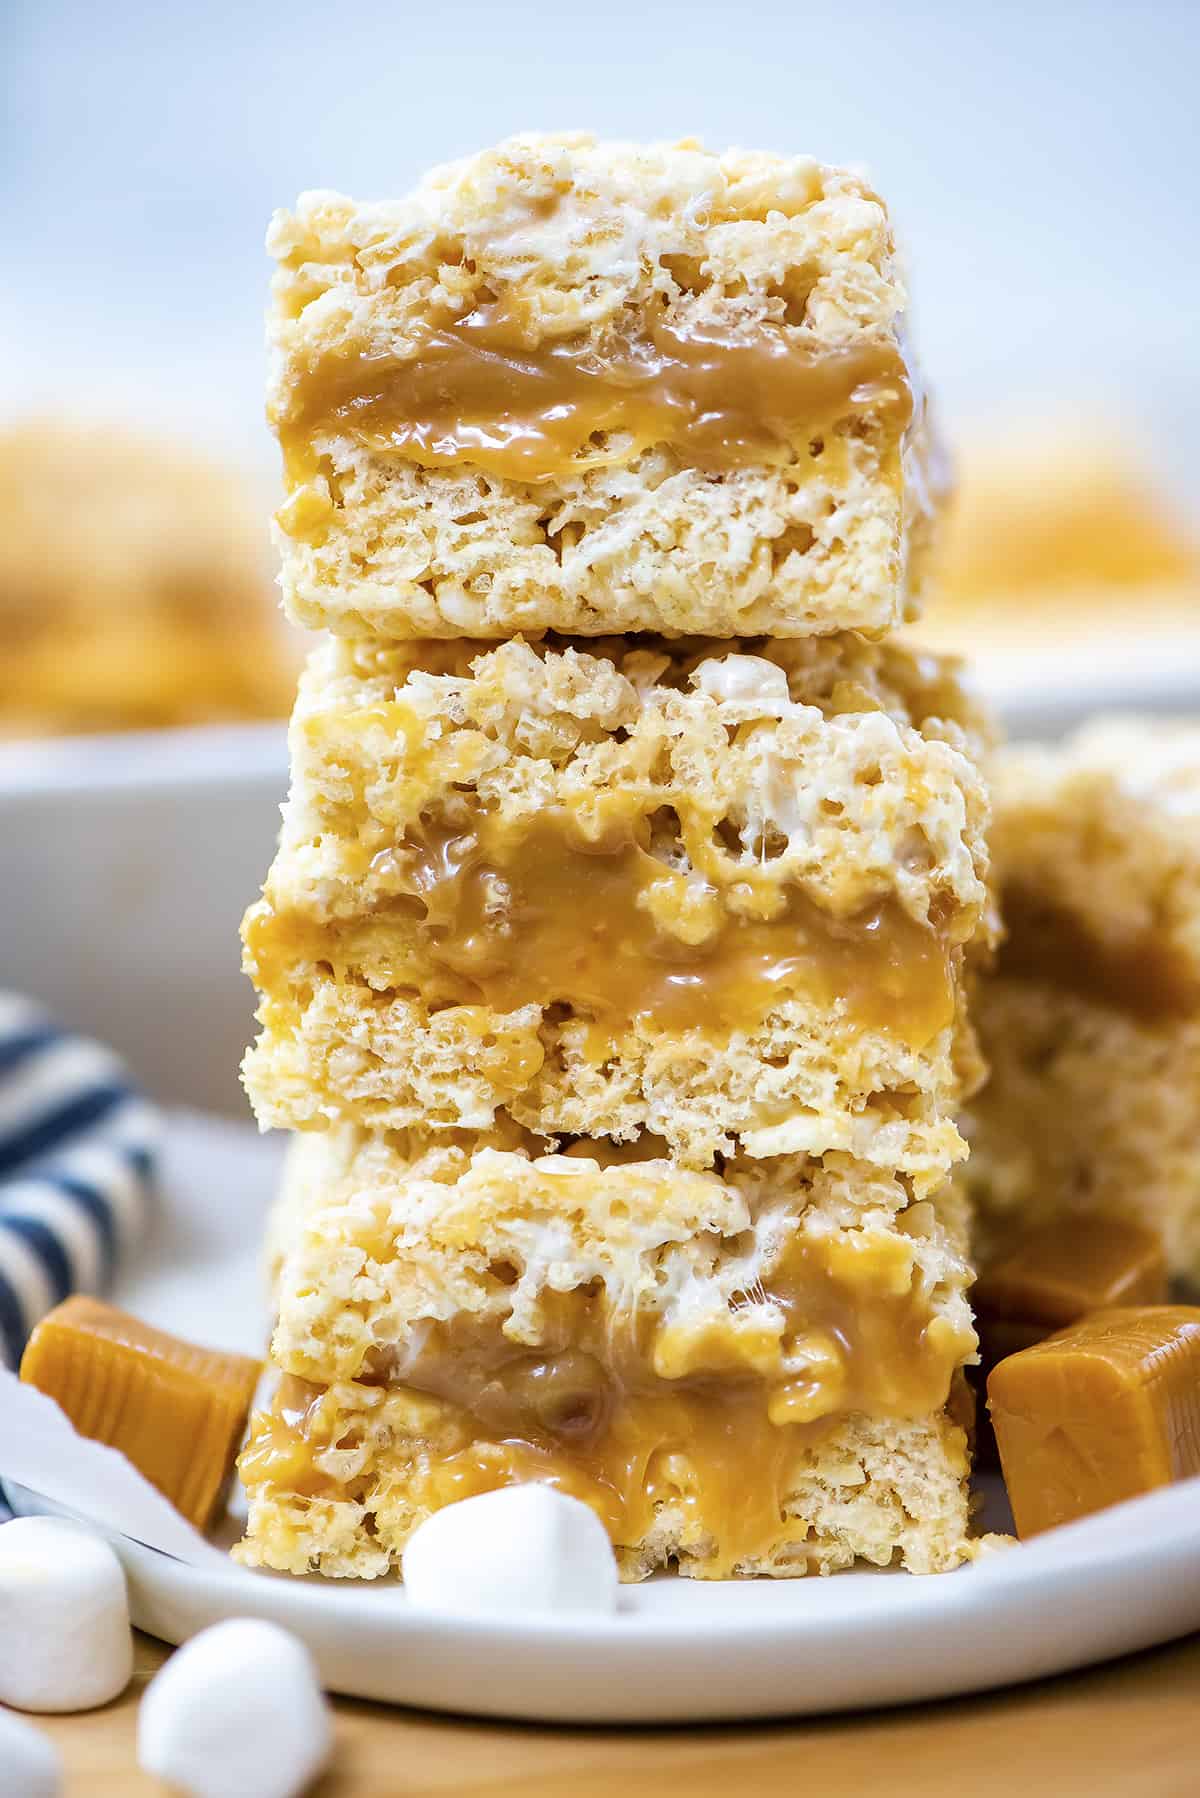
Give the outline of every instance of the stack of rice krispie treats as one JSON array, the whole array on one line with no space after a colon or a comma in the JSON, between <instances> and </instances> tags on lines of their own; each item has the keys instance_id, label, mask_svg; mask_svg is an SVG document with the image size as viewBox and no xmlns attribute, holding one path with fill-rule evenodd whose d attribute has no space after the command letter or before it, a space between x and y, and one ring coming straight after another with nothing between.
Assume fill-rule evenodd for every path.
<instances>
[{"instance_id":1,"label":"stack of rice krispie treats","mask_svg":"<svg viewBox=\"0 0 1200 1798\"><path fill-rule=\"evenodd\" d=\"M630 1579L669 1564L698 1577L837 1570L860 1560L937 1571L966 1554L968 1447L961 1369L975 1354L962 1204L947 1179L965 1149L954 1118L981 1073L966 1001L991 931L979 723L949 664L905 650L890 635L918 600L936 520L939 462L902 322L905 299L885 209L860 177L805 159L559 137L526 137L434 173L403 201L366 205L318 192L275 220L272 403L289 489L277 522L288 611L325 633L304 674L291 730L293 778L277 858L243 933L263 1026L244 1073L260 1122L297 1132L272 1233L278 1391L255 1422L240 1467L251 1505L244 1560L289 1571L372 1577L397 1569L411 1530L445 1503L516 1481L544 1480L594 1506Z\"/></svg>"}]
</instances>

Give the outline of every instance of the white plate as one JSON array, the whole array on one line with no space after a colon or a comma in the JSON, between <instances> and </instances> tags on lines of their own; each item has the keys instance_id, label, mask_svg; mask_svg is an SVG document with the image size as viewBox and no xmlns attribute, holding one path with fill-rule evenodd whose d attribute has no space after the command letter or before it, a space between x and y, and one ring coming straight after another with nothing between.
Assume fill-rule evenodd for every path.
<instances>
[{"instance_id":1,"label":"white plate","mask_svg":"<svg viewBox=\"0 0 1200 1798\"><path fill-rule=\"evenodd\" d=\"M869 1572L781 1582L698 1583L665 1576L624 1591L616 1618L446 1620L413 1607L395 1583L363 1585L250 1573L231 1564L226 1572L192 1569L125 1539L117 1543L128 1574L134 1617L139 1626L174 1644L224 1616L253 1615L277 1620L305 1638L329 1688L353 1695L434 1709L555 1722L662 1723L798 1714L928 1699L1043 1676L1148 1646L1200 1628L1200 1482L1189 1482L940 1578ZM128 1275L118 1298L150 1320L221 1346L256 1348L265 1326L254 1248L277 1170L278 1145L242 1126L182 1115L171 1120L163 1222L143 1264ZM12 1493L20 1509L48 1508L30 1494Z\"/></svg>"}]
</instances>

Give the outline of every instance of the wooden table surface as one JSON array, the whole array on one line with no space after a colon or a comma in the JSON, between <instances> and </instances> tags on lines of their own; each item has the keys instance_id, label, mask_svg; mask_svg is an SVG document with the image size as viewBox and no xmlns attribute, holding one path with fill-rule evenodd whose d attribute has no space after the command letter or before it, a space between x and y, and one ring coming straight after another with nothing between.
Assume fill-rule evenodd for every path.
<instances>
[{"instance_id":1,"label":"wooden table surface","mask_svg":"<svg viewBox=\"0 0 1200 1798\"><path fill-rule=\"evenodd\" d=\"M877 1793L889 1798L1035 1798L1104 1798L1195 1798L1200 1792L1200 1635L1085 1673L994 1694L896 1710L790 1723L665 1730L567 1729L473 1722L337 1700L337 1748L333 1770L314 1789L313 1798L455 1798L462 1794L526 1795L530 1798L643 1798L737 1798L743 1794L839 1798ZM147 1798L163 1789L136 1770L134 1747L137 1697L167 1651L141 1637L134 1683L123 1699L101 1711L57 1720L38 1719L60 1746L68 1772L65 1798Z\"/></svg>"}]
</instances>

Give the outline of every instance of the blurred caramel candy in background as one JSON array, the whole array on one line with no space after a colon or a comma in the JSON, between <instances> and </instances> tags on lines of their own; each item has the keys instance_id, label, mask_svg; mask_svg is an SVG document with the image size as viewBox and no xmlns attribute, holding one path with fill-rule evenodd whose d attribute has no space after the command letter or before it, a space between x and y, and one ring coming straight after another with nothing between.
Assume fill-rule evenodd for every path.
<instances>
[{"instance_id":1,"label":"blurred caramel candy in background","mask_svg":"<svg viewBox=\"0 0 1200 1798\"><path fill-rule=\"evenodd\" d=\"M1160 1304L1167 1298L1167 1269L1163 1244L1157 1232L1136 1221L1113 1216L1076 1216L1059 1219L1021 1236L983 1270L972 1292L977 1315L992 1322L1025 1325L1043 1335L1075 1322L1092 1311L1107 1307Z\"/></svg>"},{"instance_id":2,"label":"blurred caramel candy in background","mask_svg":"<svg viewBox=\"0 0 1200 1798\"><path fill-rule=\"evenodd\" d=\"M182 1341L96 1299L77 1295L52 1310L34 1329L22 1359L20 1377L54 1399L82 1435L117 1449L198 1529L210 1524L226 1491L262 1364L250 1357L207 1349Z\"/></svg>"},{"instance_id":3,"label":"blurred caramel candy in background","mask_svg":"<svg viewBox=\"0 0 1200 1798\"><path fill-rule=\"evenodd\" d=\"M0 736L103 731L285 716L290 707L298 657L275 603L264 530L238 477L178 447L99 426L30 421L0 431Z\"/></svg>"},{"instance_id":4,"label":"blurred caramel candy in background","mask_svg":"<svg viewBox=\"0 0 1200 1798\"><path fill-rule=\"evenodd\" d=\"M1149 1306L1103 1309L999 1363L988 1379L988 1405L1018 1535L1023 1539L1200 1472L1200 1306Z\"/></svg>"},{"instance_id":5,"label":"blurred caramel candy in background","mask_svg":"<svg viewBox=\"0 0 1200 1798\"><path fill-rule=\"evenodd\" d=\"M980 1349L980 1365L974 1382L979 1392L997 1363L1096 1310L1119 1305L1163 1304L1169 1295L1165 1248L1158 1232L1143 1223L1113 1215L1076 1215L1063 1217L1010 1238L986 1260L972 1291ZM975 1452L980 1465L996 1465L996 1447L987 1412L979 1409Z\"/></svg>"}]
</instances>

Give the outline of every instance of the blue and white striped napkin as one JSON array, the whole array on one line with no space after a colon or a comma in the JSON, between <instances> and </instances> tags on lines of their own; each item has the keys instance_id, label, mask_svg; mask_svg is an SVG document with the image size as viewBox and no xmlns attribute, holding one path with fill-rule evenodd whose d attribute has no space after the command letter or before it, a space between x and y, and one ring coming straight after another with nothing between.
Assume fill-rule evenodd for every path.
<instances>
[{"instance_id":1,"label":"blue and white striped napkin","mask_svg":"<svg viewBox=\"0 0 1200 1798\"><path fill-rule=\"evenodd\" d=\"M28 1334L40 1316L73 1292L104 1291L121 1259L140 1237L150 1210L159 1152L161 1119L131 1079L121 1059L103 1045L65 1033L39 1006L17 995L0 992L0 1363L16 1367Z\"/></svg>"}]
</instances>

